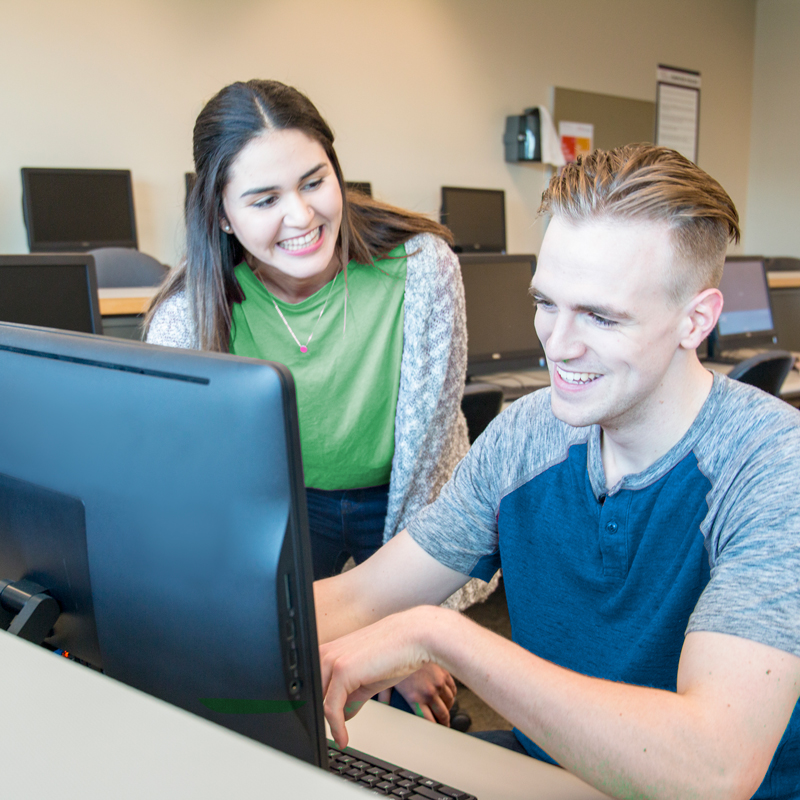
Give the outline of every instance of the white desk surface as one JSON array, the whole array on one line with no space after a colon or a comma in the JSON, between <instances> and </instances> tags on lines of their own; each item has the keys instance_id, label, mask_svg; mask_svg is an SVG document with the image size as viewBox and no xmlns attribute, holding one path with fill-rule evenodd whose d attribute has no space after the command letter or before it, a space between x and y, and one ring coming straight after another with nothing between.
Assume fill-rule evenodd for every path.
<instances>
[{"instance_id":1,"label":"white desk surface","mask_svg":"<svg viewBox=\"0 0 800 800\"><path fill-rule=\"evenodd\" d=\"M438 725L371 700L347 725L350 738L350 746L475 795L480 800L601 800L608 797L564 770L529 757Z\"/></svg>"},{"instance_id":2,"label":"white desk surface","mask_svg":"<svg viewBox=\"0 0 800 800\"><path fill-rule=\"evenodd\" d=\"M0 631L0 720L3 726L1 787L4 797L24 797L36 792L70 800L166 798L290 798L316 797L346 800L364 796L364 792L338 778L60 657L9 634Z\"/></svg>"},{"instance_id":3,"label":"white desk surface","mask_svg":"<svg viewBox=\"0 0 800 800\"><path fill-rule=\"evenodd\" d=\"M345 799L366 796L365 792L338 778L7 634L0 631L0 717L3 727L2 746L3 774L0 782L5 796L25 796L36 786L62 798L107 798L139 800L144 797L185 798L269 797ZM349 724L352 746L477 795L480 800L512 800L519 798L557 800L597 800L605 796L564 771L371 701Z\"/></svg>"}]
</instances>

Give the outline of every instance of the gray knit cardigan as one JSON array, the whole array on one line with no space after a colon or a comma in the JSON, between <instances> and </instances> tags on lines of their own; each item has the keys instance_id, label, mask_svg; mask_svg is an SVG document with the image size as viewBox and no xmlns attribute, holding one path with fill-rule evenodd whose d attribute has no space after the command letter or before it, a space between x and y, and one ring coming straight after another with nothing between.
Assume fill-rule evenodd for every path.
<instances>
[{"instance_id":1,"label":"gray knit cardigan","mask_svg":"<svg viewBox=\"0 0 800 800\"><path fill-rule=\"evenodd\" d=\"M466 423L460 408L466 369L466 329L463 285L458 260L444 241L430 234L421 234L406 242L407 264L404 304L404 340L395 424L395 449L392 465L387 513L384 530L384 543L403 529L418 510L434 500L469 447ZM194 349L199 346L185 296L180 292L163 303L155 314L147 334L147 343ZM496 584L497 577L488 585L474 579L448 600L446 606L464 608L486 597Z\"/></svg>"}]
</instances>

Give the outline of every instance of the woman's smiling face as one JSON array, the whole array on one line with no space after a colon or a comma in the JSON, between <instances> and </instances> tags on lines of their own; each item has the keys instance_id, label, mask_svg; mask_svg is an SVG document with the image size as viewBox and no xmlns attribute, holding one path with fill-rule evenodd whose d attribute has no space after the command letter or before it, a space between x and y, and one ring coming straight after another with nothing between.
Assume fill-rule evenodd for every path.
<instances>
[{"instance_id":1,"label":"woman's smiling face","mask_svg":"<svg viewBox=\"0 0 800 800\"><path fill-rule=\"evenodd\" d=\"M232 165L228 182L223 191L224 218L221 222L223 229L228 225L246 251L248 264L271 292L290 302L298 302L314 293L332 279L340 267L336 247L342 216L342 193L335 171L322 146L299 130L287 129L268 133L253 140L244 147Z\"/></svg>"}]
</instances>

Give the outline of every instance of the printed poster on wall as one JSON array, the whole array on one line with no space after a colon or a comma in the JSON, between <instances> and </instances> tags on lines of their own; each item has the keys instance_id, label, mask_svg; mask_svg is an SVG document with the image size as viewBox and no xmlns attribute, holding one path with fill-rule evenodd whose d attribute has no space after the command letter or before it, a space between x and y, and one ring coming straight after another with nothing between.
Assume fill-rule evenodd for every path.
<instances>
[{"instance_id":1,"label":"printed poster on wall","mask_svg":"<svg viewBox=\"0 0 800 800\"><path fill-rule=\"evenodd\" d=\"M594 125L589 123L583 123L564 121L559 121L559 139L563 155L567 163L576 161L578 156L590 154L593 149Z\"/></svg>"},{"instance_id":2,"label":"printed poster on wall","mask_svg":"<svg viewBox=\"0 0 800 800\"><path fill-rule=\"evenodd\" d=\"M700 89L701 80L699 72L658 65L657 74L656 137L656 143L676 150L696 164L698 155Z\"/></svg>"}]
</instances>

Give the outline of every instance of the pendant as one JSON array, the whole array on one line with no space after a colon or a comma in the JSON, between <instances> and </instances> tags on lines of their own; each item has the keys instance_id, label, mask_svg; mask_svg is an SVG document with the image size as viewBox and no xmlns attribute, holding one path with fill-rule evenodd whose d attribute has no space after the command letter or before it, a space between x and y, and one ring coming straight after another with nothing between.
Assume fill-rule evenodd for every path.
<instances>
[{"instance_id":1,"label":"pendant","mask_svg":"<svg viewBox=\"0 0 800 800\"><path fill-rule=\"evenodd\" d=\"M308 351L308 347L306 346L302 346L301 344L300 348L300 352L302 353L306 353Z\"/></svg>"}]
</instances>

